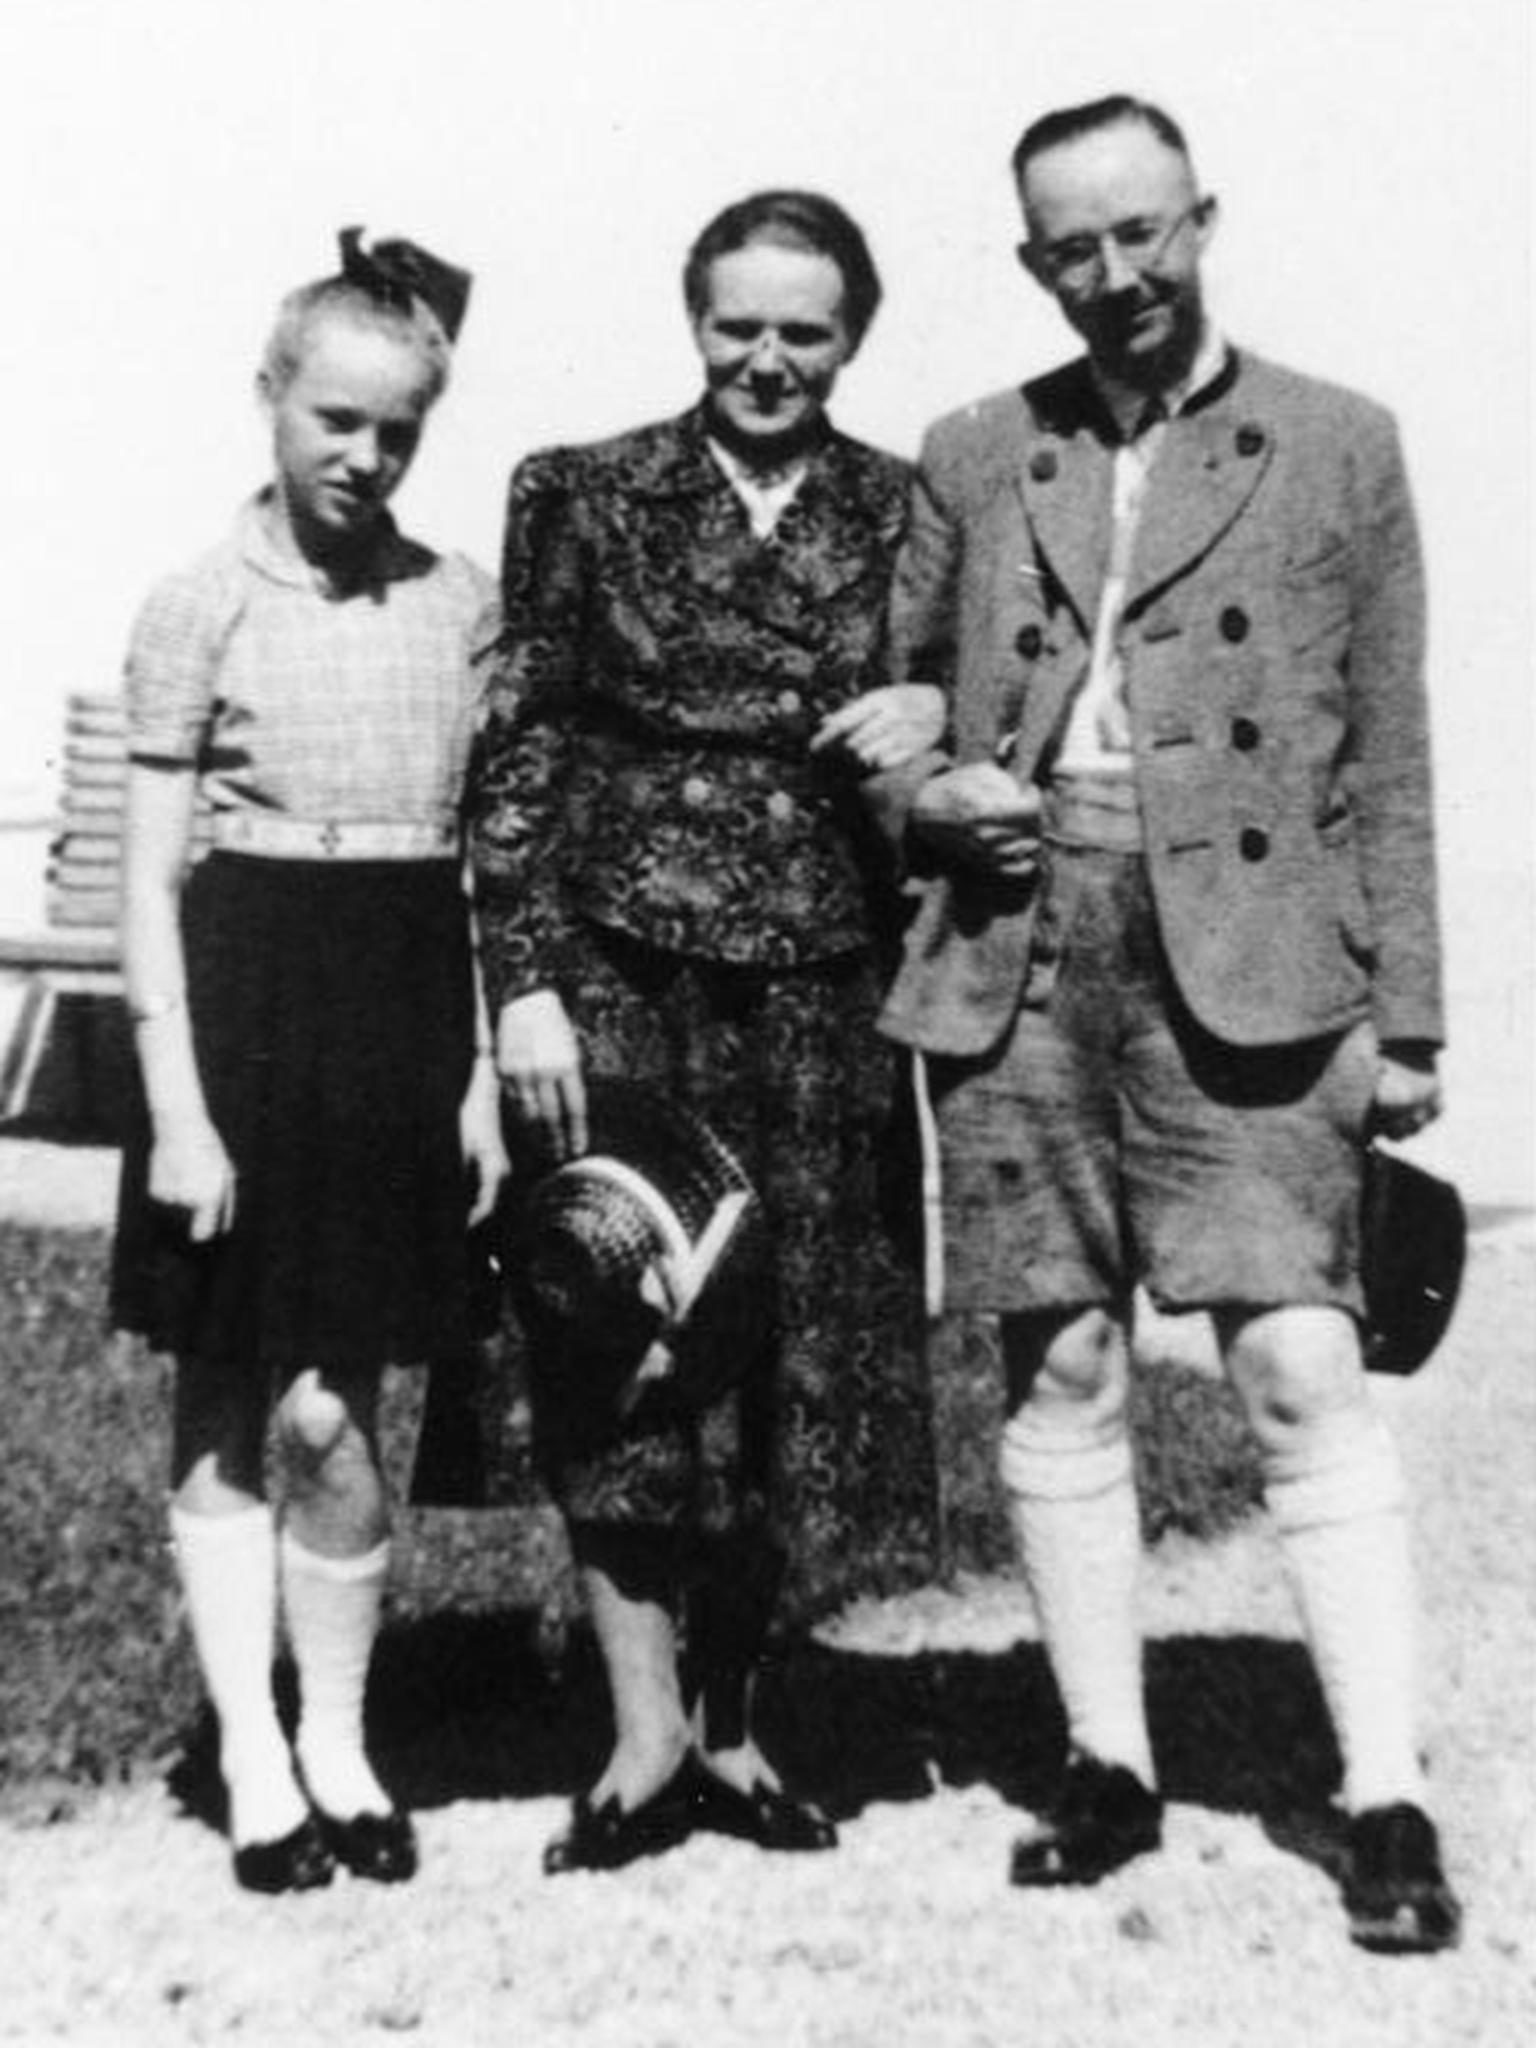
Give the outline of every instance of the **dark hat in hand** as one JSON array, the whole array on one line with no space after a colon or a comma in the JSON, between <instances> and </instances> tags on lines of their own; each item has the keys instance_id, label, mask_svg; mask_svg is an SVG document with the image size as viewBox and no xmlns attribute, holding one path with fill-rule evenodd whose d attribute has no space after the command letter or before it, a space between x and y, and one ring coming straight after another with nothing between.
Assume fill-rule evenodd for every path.
<instances>
[{"instance_id":1,"label":"dark hat in hand","mask_svg":"<svg viewBox=\"0 0 1536 2048\"><path fill-rule=\"evenodd\" d=\"M1466 1259L1467 1227L1464 1207L1455 1186L1379 1146L1371 1146L1366 1155L1361 1222L1361 1264L1366 1303L1364 1358L1369 1370L1400 1375L1411 1374L1427 1361L1446 1332L1458 1297Z\"/></svg>"},{"instance_id":2,"label":"dark hat in hand","mask_svg":"<svg viewBox=\"0 0 1536 2048\"><path fill-rule=\"evenodd\" d=\"M651 1387L693 1409L706 1406L724 1392L761 1351L769 1242L759 1198L739 1162L702 1120L648 1088L624 1080L588 1080L589 1147L582 1156L523 1175L524 1192L513 1200L505 1256L509 1289L530 1334L545 1395L579 1411L590 1426L623 1418Z\"/></svg>"}]
</instances>

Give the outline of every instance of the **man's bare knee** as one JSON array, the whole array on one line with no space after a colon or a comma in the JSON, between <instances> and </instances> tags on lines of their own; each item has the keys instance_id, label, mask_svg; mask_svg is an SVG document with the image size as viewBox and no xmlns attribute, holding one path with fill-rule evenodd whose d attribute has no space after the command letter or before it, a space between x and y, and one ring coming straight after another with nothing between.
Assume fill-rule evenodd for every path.
<instances>
[{"instance_id":1,"label":"man's bare knee","mask_svg":"<svg viewBox=\"0 0 1536 2048\"><path fill-rule=\"evenodd\" d=\"M1121 1322L1107 1310L1095 1307L1063 1317L1007 1317L1002 1330L1009 1377L1009 1406L1014 1409L1024 1401L1089 1404L1111 1409L1125 1400L1128 1354L1126 1335Z\"/></svg>"},{"instance_id":2,"label":"man's bare knee","mask_svg":"<svg viewBox=\"0 0 1536 2048\"><path fill-rule=\"evenodd\" d=\"M1323 1306L1298 1306L1222 1320L1221 1337L1226 1368L1260 1443L1278 1448L1295 1433L1357 1405L1366 1393L1357 1328L1346 1311Z\"/></svg>"}]
</instances>

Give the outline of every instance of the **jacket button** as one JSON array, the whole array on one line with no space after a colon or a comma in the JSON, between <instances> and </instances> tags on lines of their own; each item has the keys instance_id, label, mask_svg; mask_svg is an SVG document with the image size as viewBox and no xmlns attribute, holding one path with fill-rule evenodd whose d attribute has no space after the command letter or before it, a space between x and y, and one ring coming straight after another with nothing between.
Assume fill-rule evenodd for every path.
<instances>
[{"instance_id":1,"label":"jacket button","mask_svg":"<svg viewBox=\"0 0 1536 2048\"><path fill-rule=\"evenodd\" d=\"M799 713L803 707L802 695L794 689L787 688L780 693L777 701L779 710L787 716L793 716Z\"/></svg>"},{"instance_id":2,"label":"jacket button","mask_svg":"<svg viewBox=\"0 0 1536 2048\"><path fill-rule=\"evenodd\" d=\"M691 807L699 807L707 802L711 793L709 781L704 776L692 775L685 779L681 788L681 794L685 803Z\"/></svg>"},{"instance_id":3,"label":"jacket button","mask_svg":"<svg viewBox=\"0 0 1536 2048\"><path fill-rule=\"evenodd\" d=\"M1265 858L1269 849L1269 838L1266 832L1256 826L1243 829L1239 837L1239 851L1243 859L1250 862L1258 862Z\"/></svg>"},{"instance_id":4,"label":"jacket button","mask_svg":"<svg viewBox=\"0 0 1536 2048\"><path fill-rule=\"evenodd\" d=\"M1058 460L1055 452L1049 449L1040 449L1032 455L1029 465L1030 476L1037 482L1049 482L1056 477L1058 470Z\"/></svg>"},{"instance_id":5,"label":"jacket button","mask_svg":"<svg viewBox=\"0 0 1536 2048\"><path fill-rule=\"evenodd\" d=\"M1231 742L1234 748L1242 752L1252 751L1258 746L1260 738L1259 728L1253 720L1240 715L1231 722Z\"/></svg>"},{"instance_id":6,"label":"jacket button","mask_svg":"<svg viewBox=\"0 0 1536 2048\"><path fill-rule=\"evenodd\" d=\"M1043 635L1039 624L1030 623L1021 628L1016 636L1015 645L1018 653L1026 660L1033 661L1039 657L1043 646Z\"/></svg>"},{"instance_id":7,"label":"jacket button","mask_svg":"<svg viewBox=\"0 0 1536 2048\"><path fill-rule=\"evenodd\" d=\"M1247 613L1238 605L1229 605L1219 614L1218 625L1222 637L1232 644L1241 643L1248 635L1250 623Z\"/></svg>"},{"instance_id":8,"label":"jacket button","mask_svg":"<svg viewBox=\"0 0 1536 2048\"><path fill-rule=\"evenodd\" d=\"M794 815L795 808L794 799L787 791L773 791L766 800L766 809L769 815L775 822L782 823L788 822Z\"/></svg>"},{"instance_id":9,"label":"jacket button","mask_svg":"<svg viewBox=\"0 0 1536 2048\"><path fill-rule=\"evenodd\" d=\"M1235 437L1235 443L1238 454L1251 458L1261 452L1265 444L1265 434L1263 428L1251 423L1246 423L1238 427Z\"/></svg>"}]
</instances>

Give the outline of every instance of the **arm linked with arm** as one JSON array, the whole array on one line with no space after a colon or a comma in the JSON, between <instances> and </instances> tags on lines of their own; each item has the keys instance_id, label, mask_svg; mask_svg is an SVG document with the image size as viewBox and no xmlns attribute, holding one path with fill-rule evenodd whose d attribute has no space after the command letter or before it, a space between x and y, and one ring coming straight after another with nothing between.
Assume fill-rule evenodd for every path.
<instances>
[{"instance_id":1,"label":"arm linked with arm","mask_svg":"<svg viewBox=\"0 0 1536 2048\"><path fill-rule=\"evenodd\" d=\"M906 531L895 567L887 617L887 673L893 685L924 684L935 686L949 703L953 697L957 632L957 594L961 547L959 529L945 505L936 478L931 436L913 480ZM900 866L905 867L916 851L907 836L913 805L924 784L953 766L949 753L937 745L924 749L897 766L868 775L860 787L870 814Z\"/></svg>"},{"instance_id":2,"label":"arm linked with arm","mask_svg":"<svg viewBox=\"0 0 1536 2048\"><path fill-rule=\"evenodd\" d=\"M865 795L878 826L914 878L960 867L1015 881L1028 880L1035 872L1038 844L1039 793L1021 785L999 762L970 760L957 767L951 753L932 747L870 784ZM959 618L963 531L944 480L944 433L930 434L914 483L906 537L895 570L889 616L889 660L896 682L935 684L953 706L958 676Z\"/></svg>"}]
</instances>

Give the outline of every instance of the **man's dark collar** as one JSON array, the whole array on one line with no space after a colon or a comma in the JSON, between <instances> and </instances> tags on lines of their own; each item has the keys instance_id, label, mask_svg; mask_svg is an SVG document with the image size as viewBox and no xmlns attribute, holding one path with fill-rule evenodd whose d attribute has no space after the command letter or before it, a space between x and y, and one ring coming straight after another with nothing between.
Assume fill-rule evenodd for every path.
<instances>
[{"instance_id":1,"label":"man's dark collar","mask_svg":"<svg viewBox=\"0 0 1536 2048\"><path fill-rule=\"evenodd\" d=\"M1103 410L1114 426L1114 437L1121 441L1135 438L1150 414L1170 417L1198 410L1230 386L1233 352L1216 328L1206 325L1186 371L1154 391L1144 391L1104 372L1089 358L1088 371Z\"/></svg>"}]
</instances>

